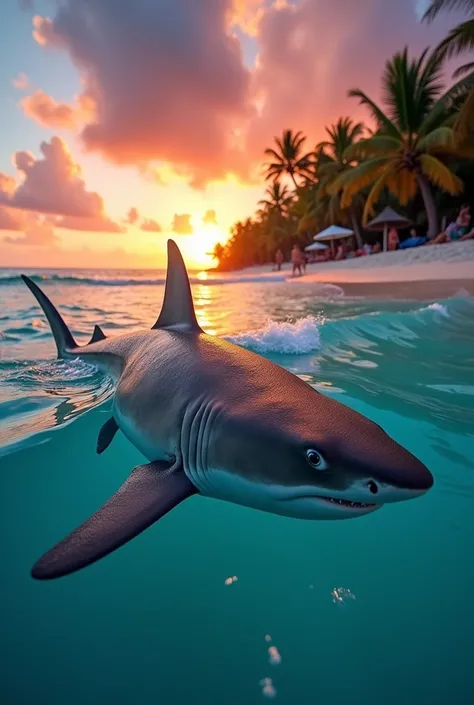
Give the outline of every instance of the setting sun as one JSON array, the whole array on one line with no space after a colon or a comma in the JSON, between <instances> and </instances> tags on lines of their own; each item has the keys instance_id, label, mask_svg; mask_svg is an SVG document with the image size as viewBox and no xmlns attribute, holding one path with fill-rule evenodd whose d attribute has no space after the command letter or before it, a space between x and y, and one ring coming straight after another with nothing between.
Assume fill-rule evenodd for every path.
<instances>
[{"instance_id":1,"label":"setting sun","mask_svg":"<svg viewBox=\"0 0 474 705\"><path fill-rule=\"evenodd\" d=\"M216 225L208 223L204 224L201 223L197 226L195 226L193 234L182 241L185 255L189 261L191 266L202 267L210 267L217 265L211 254L215 246L219 241L222 245L228 240L228 234L222 229Z\"/></svg>"}]
</instances>

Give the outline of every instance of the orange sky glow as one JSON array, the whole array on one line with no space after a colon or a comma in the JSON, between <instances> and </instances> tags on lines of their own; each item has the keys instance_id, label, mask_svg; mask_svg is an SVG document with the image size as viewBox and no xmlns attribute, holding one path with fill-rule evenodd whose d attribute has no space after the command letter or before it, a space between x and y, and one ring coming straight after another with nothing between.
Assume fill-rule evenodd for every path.
<instances>
[{"instance_id":1,"label":"orange sky glow","mask_svg":"<svg viewBox=\"0 0 474 705\"><path fill-rule=\"evenodd\" d=\"M367 121L365 111L347 97L347 89L359 87L378 100L380 96L380 79L385 60L406 43L414 54L441 38L450 24L439 20L431 26L419 23L419 0L359 0L334 0L330 3L310 0L200 0L189 6L164 0L114 3L110 0L51 0L48 18L27 1L5 11L11 40L0 59L0 96L3 114L0 141L0 267L162 268L166 263L166 239L175 238L191 268L207 268L215 263L209 254L217 242L226 243L232 224L254 214L265 187L262 175L263 150L286 128L305 132L308 152L325 136L324 127L344 115ZM170 27L180 41L170 41Z\"/></svg>"}]
</instances>

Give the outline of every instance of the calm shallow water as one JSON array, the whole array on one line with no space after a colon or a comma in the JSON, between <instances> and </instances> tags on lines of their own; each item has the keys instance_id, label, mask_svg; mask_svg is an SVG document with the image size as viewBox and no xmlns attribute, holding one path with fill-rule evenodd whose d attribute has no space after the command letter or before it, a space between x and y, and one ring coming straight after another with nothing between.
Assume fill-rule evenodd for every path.
<instances>
[{"instance_id":1,"label":"calm shallow water","mask_svg":"<svg viewBox=\"0 0 474 705\"><path fill-rule=\"evenodd\" d=\"M474 627L474 300L461 295L444 301L372 300L346 297L340 287L238 280L238 276L192 280L198 318L205 330L251 348L293 371L319 390L371 417L428 465L435 477L435 488L422 499L389 507L357 520L342 522L304 522L274 516L195 496L119 551L78 574L45 585L30 580L29 570L36 558L99 507L143 458L119 433L103 457L95 454L96 437L109 409L112 383L83 362L54 361L54 344L44 317L15 272L0 271L0 467L2 584L0 701L4 705L42 702L52 705L261 703L272 696L281 704L316 705L469 705L474 696L471 632ZM151 326L160 310L164 276L141 272L73 272L41 273L46 293L54 300L80 342L85 342L98 322L109 335Z\"/></svg>"}]
</instances>

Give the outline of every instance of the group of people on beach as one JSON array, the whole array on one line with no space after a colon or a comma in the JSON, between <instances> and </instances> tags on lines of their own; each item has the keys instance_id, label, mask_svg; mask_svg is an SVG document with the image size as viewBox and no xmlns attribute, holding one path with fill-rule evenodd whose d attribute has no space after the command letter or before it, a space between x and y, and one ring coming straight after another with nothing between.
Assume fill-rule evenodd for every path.
<instances>
[{"instance_id":1,"label":"group of people on beach","mask_svg":"<svg viewBox=\"0 0 474 705\"><path fill-rule=\"evenodd\" d=\"M295 276L297 271L300 276L306 272L307 259L299 244L295 244L292 248L290 258L292 266L292 276ZM280 271L285 260L282 250L278 249L275 256L276 267L276 271Z\"/></svg>"},{"instance_id":2,"label":"group of people on beach","mask_svg":"<svg viewBox=\"0 0 474 705\"><path fill-rule=\"evenodd\" d=\"M465 204L461 206L458 216L455 221L451 222L444 231L440 233L437 237L430 241L429 244L440 244L448 242L461 241L470 239L474 239L474 228L471 224L471 210L470 205Z\"/></svg>"},{"instance_id":3,"label":"group of people on beach","mask_svg":"<svg viewBox=\"0 0 474 705\"><path fill-rule=\"evenodd\" d=\"M444 243L474 239L474 228L471 224L471 207L467 204L463 204L455 221L451 222L444 231L431 240L424 236L418 235L415 228L411 228L409 237L402 242L400 241L397 229L393 227L388 231L387 240L387 250L391 251L424 245L440 244ZM337 247L333 259L336 261L348 258L364 256L381 252L382 248L378 241L373 245L366 243L361 248L357 248L352 238L346 241L341 240ZM290 259L292 267L292 276L301 276L306 272L307 258L299 245L295 243L291 251ZM316 256L312 254L311 262L323 262L331 260L331 251L328 247L323 254ZM279 248L275 255L276 270L280 272L285 259L282 250Z\"/></svg>"}]
</instances>

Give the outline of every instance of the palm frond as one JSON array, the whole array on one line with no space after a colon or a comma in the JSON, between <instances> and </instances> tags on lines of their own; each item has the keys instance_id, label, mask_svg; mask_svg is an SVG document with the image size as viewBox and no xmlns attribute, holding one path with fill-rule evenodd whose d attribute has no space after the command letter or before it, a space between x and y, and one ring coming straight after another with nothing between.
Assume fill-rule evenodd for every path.
<instances>
[{"instance_id":1,"label":"palm frond","mask_svg":"<svg viewBox=\"0 0 474 705\"><path fill-rule=\"evenodd\" d=\"M441 11L455 11L460 10L469 13L474 11L474 0L432 0L429 6L426 10L422 18L423 21L431 22Z\"/></svg>"},{"instance_id":2,"label":"palm frond","mask_svg":"<svg viewBox=\"0 0 474 705\"><path fill-rule=\"evenodd\" d=\"M385 114L364 92L357 89L353 89L348 92L348 96L359 98L359 103L366 106L369 110L374 119L389 135L401 139L401 135L396 126Z\"/></svg>"},{"instance_id":3,"label":"palm frond","mask_svg":"<svg viewBox=\"0 0 474 705\"><path fill-rule=\"evenodd\" d=\"M474 89L471 89L458 114L454 126L454 133L457 145L462 146L474 132Z\"/></svg>"},{"instance_id":4,"label":"palm frond","mask_svg":"<svg viewBox=\"0 0 474 705\"><path fill-rule=\"evenodd\" d=\"M398 200L401 205L407 205L415 196L418 190L418 184L415 171L401 168L396 168L391 174L387 182L388 189Z\"/></svg>"},{"instance_id":5,"label":"palm frond","mask_svg":"<svg viewBox=\"0 0 474 705\"><path fill-rule=\"evenodd\" d=\"M464 52L474 50L474 18L461 23L453 28L442 42L437 47L436 51L443 60L456 56Z\"/></svg>"},{"instance_id":6,"label":"palm frond","mask_svg":"<svg viewBox=\"0 0 474 705\"><path fill-rule=\"evenodd\" d=\"M431 110L426 116L422 123L419 127L418 134L423 135L436 128L449 123L447 122L454 113L457 101L464 99L464 98L474 85L474 71L455 83L439 98Z\"/></svg>"},{"instance_id":7,"label":"palm frond","mask_svg":"<svg viewBox=\"0 0 474 705\"><path fill-rule=\"evenodd\" d=\"M336 179L328 190L330 194L336 193L342 189L341 202L341 207L346 208L350 206L355 195L365 187L373 184L387 166L387 157L377 157L368 160L350 170L343 173Z\"/></svg>"},{"instance_id":8,"label":"palm frond","mask_svg":"<svg viewBox=\"0 0 474 705\"><path fill-rule=\"evenodd\" d=\"M453 78L458 78L464 76L464 75L474 71L474 62L470 62L462 65L456 69L453 73Z\"/></svg>"},{"instance_id":9,"label":"palm frond","mask_svg":"<svg viewBox=\"0 0 474 705\"><path fill-rule=\"evenodd\" d=\"M264 155L267 156L271 157L277 160L277 162L281 162L281 155L276 152L277 151L271 148L268 148L264 150Z\"/></svg>"},{"instance_id":10,"label":"palm frond","mask_svg":"<svg viewBox=\"0 0 474 705\"><path fill-rule=\"evenodd\" d=\"M397 153L401 148L403 144L399 139L388 135L380 134L359 141L352 145L346 150L345 155L346 159L351 160L364 160L368 158L380 155L391 156Z\"/></svg>"},{"instance_id":11,"label":"palm frond","mask_svg":"<svg viewBox=\"0 0 474 705\"><path fill-rule=\"evenodd\" d=\"M419 139L416 146L419 151L429 151L438 149L447 150L455 149L455 139L452 127L442 126L427 133Z\"/></svg>"},{"instance_id":12,"label":"palm frond","mask_svg":"<svg viewBox=\"0 0 474 705\"><path fill-rule=\"evenodd\" d=\"M372 214L374 210L374 207L378 201L383 190L386 186L392 172L392 168L388 167L374 183L367 197L364 208L362 219L363 226L366 226L369 218Z\"/></svg>"},{"instance_id":13,"label":"palm frond","mask_svg":"<svg viewBox=\"0 0 474 705\"><path fill-rule=\"evenodd\" d=\"M464 184L453 172L438 159L431 155L425 154L420 156L419 160L421 169L427 178L434 184L452 195L456 195L460 193L464 190Z\"/></svg>"}]
</instances>

